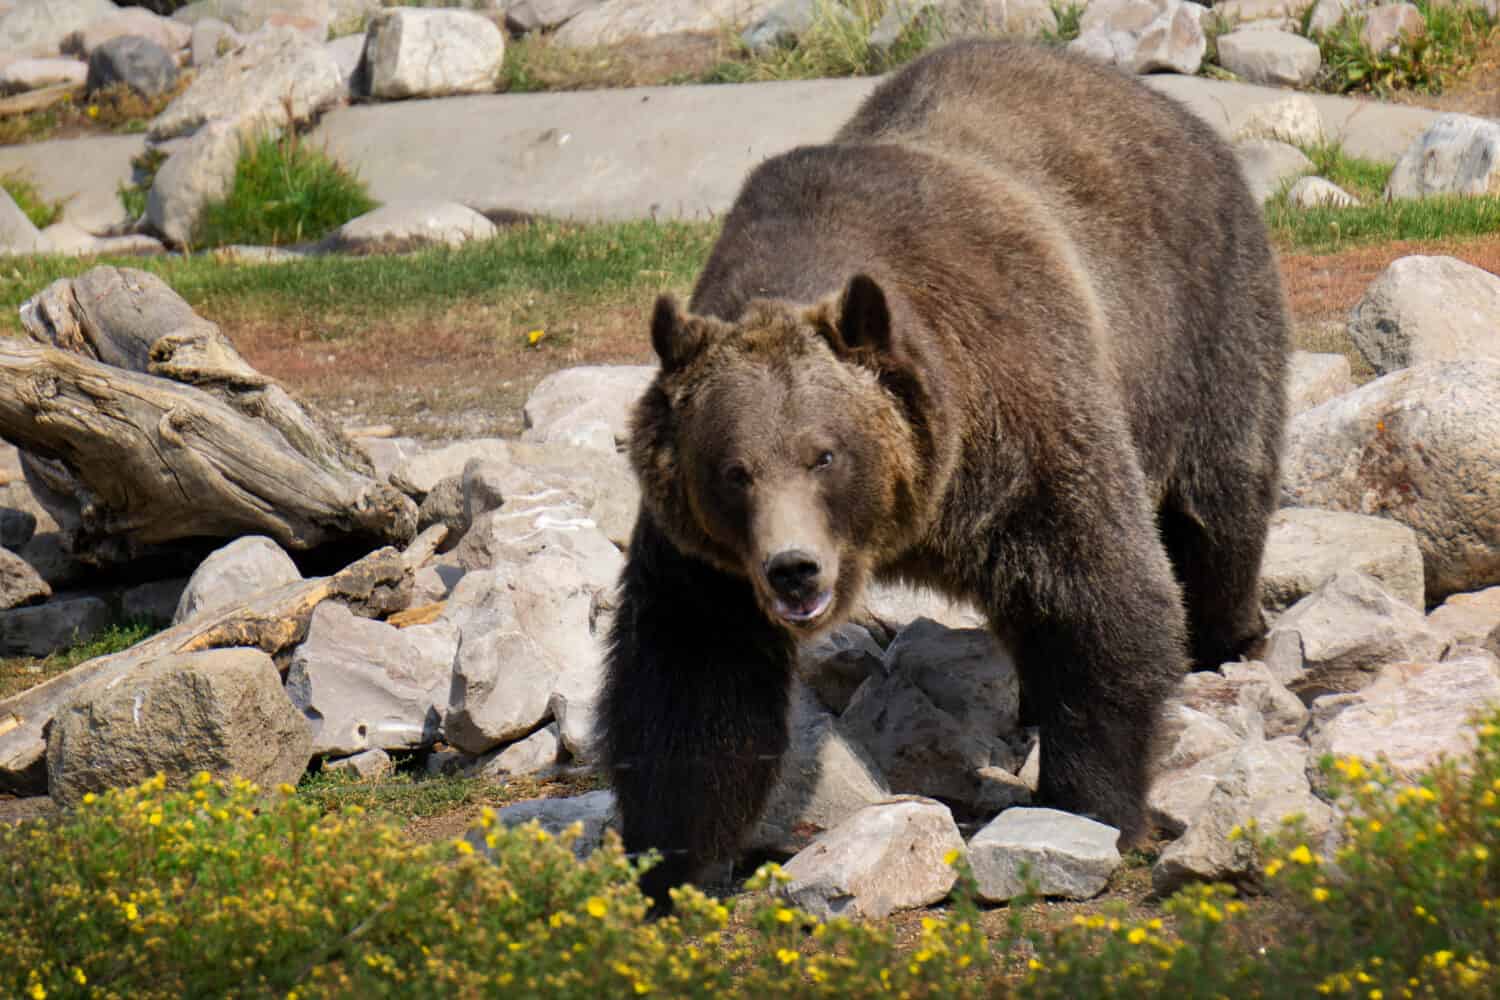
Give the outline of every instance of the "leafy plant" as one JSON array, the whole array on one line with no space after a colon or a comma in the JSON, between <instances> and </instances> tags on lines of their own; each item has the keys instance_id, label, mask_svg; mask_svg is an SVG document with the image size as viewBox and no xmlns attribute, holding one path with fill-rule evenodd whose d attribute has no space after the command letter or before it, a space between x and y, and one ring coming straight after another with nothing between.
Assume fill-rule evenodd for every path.
<instances>
[{"instance_id":1,"label":"leafy plant","mask_svg":"<svg viewBox=\"0 0 1500 1000\"><path fill-rule=\"evenodd\" d=\"M1044 30L1040 36L1040 41L1048 45L1056 47L1064 46L1078 37L1081 31L1081 19L1087 8L1086 3L1080 3L1075 0L1053 0L1050 6L1056 21L1056 28Z\"/></svg>"},{"instance_id":2,"label":"leafy plant","mask_svg":"<svg viewBox=\"0 0 1500 1000\"><path fill-rule=\"evenodd\" d=\"M37 229L47 227L60 219L63 213L64 203L60 201L49 201L41 193L28 174L18 171L0 175L0 185Z\"/></svg>"},{"instance_id":3,"label":"leafy plant","mask_svg":"<svg viewBox=\"0 0 1500 1000\"><path fill-rule=\"evenodd\" d=\"M376 207L361 180L320 151L311 148L290 133L283 137L265 136L246 144L237 163L231 188L225 198L205 205L193 241L201 247L234 244L282 245L316 240L350 220Z\"/></svg>"},{"instance_id":4,"label":"leafy plant","mask_svg":"<svg viewBox=\"0 0 1500 1000\"><path fill-rule=\"evenodd\" d=\"M157 147L149 146L131 159L132 175L130 184L120 184L116 190L127 218L136 219L145 214L150 191L158 171L167 158L167 154Z\"/></svg>"},{"instance_id":5,"label":"leafy plant","mask_svg":"<svg viewBox=\"0 0 1500 1000\"><path fill-rule=\"evenodd\" d=\"M1404 90L1438 94L1446 80L1466 67L1495 26L1495 18L1481 5L1444 3L1440 0L1417 0L1416 5L1426 21L1426 32L1417 36L1403 35L1393 50L1371 51L1360 37L1367 20L1364 14L1348 14L1329 32L1313 33L1304 25L1304 30L1319 45L1323 61L1316 84L1320 89L1335 93L1364 92L1383 94Z\"/></svg>"}]
</instances>

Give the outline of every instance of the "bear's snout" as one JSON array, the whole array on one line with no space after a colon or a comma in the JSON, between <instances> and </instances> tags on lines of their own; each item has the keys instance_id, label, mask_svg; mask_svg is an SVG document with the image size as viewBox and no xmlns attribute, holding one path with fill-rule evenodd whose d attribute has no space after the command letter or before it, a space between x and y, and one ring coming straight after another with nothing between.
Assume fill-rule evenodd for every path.
<instances>
[{"instance_id":1,"label":"bear's snout","mask_svg":"<svg viewBox=\"0 0 1500 1000\"><path fill-rule=\"evenodd\" d=\"M832 589L824 586L822 565L814 554L802 548L790 548L775 553L765 560L763 568L766 580L773 592L775 611L782 619L795 624L806 624L821 616L832 602Z\"/></svg>"}]
</instances>

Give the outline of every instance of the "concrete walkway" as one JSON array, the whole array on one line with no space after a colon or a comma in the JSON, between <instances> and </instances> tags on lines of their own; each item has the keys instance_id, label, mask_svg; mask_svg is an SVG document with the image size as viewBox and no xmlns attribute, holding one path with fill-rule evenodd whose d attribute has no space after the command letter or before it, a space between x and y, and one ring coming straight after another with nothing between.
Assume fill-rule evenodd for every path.
<instances>
[{"instance_id":1,"label":"concrete walkway","mask_svg":"<svg viewBox=\"0 0 1500 1000\"><path fill-rule=\"evenodd\" d=\"M746 173L761 160L799 144L825 141L876 83L869 78L713 86L662 87L584 92L477 96L352 106L328 112L310 139L359 172L377 199L438 198L458 201L482 211L505 210L579 219L702 218L726 211ZM138 137L48 142L0 149L0 171L25 168L49 198L72 197L67 217L87 227L120 218L116 188L130 179L129 158L142 147ZM1353 154L1392 162L1438 114L1424 109L1313 94L1328 131ZM1251 106L1287 95L1283 90L1199 78L1157 74L1146 82L1183 102L1224 132Z\"/></svg>"}]
</instances>

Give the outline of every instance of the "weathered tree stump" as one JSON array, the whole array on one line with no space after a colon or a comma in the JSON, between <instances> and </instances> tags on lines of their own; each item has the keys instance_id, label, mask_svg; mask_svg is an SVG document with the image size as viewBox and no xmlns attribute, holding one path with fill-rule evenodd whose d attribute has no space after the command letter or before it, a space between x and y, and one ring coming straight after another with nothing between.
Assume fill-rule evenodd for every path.
<instances>
[{"instance_id":1,"label":"weathered tree stump","mask_svg":"<svg viewBox=\"0 0 1500 1000\"><path fill-rule=\"evenodd\" d=\"M375 481L369 459L326 417L292 398L281 386L246 363L216 325L203 319L158 278L138 270L100 267L76 279L59 280L21 307L22 324L35 343L0 342L0 436L24 450L23 467L33 491L62 527L65 542L76 557L99 566L131 559L148 547L187 539L228 539L251 533L267 534L288 549L307 550L336 542L403 543L414 535L417 511L411 499L389 484Z\"/></svg>"}]
</instances>

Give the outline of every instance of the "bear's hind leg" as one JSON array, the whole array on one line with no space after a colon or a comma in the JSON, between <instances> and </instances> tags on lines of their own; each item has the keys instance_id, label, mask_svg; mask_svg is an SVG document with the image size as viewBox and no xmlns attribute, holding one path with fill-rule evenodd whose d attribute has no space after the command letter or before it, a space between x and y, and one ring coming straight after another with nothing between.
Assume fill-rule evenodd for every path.
<instances>
[{"instance_id":1,"label":"bear's hind leg","mask_svg":"<svg viewBox=\"0 0 1500 1000\"><path fill-rule=\"evenodd\" d=\"M699 877L709 863L732 859L765 805L787 744L787 714L794 653L792 642L761 615L748 583L679 553L643 512L636 529L621 582L620 602L611 633L597 739L615 792L627 852L660 851L663 860L643 876L642 885L658 913L670 911L668 889Z\"/></svg>"}]
</instances>

